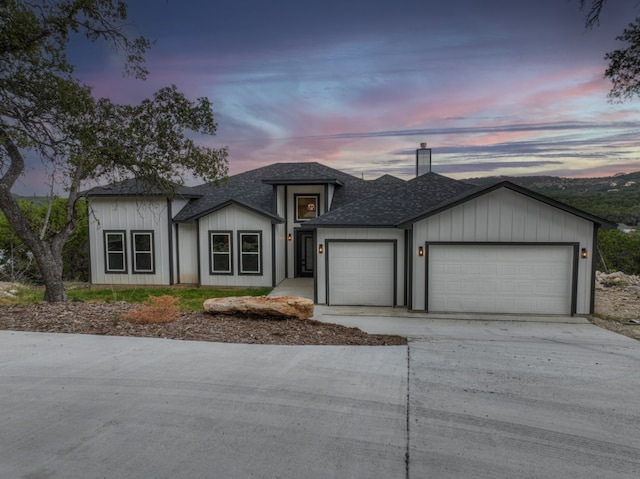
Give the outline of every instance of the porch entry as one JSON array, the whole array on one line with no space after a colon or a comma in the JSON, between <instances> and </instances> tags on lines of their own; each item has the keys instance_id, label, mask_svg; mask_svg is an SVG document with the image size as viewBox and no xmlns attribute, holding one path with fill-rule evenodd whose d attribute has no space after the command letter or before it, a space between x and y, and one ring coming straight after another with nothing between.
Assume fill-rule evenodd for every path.
<instances>
[{"instance_id":1,"label":"porch entry","mask_svg":"<svg viewBox=\"0 0 640 479\"><path fill-rule=\"evenodd\" d=\"M295 251L296 277L313 277L315 265L315 258L314 235L313 231L295 231Z\"/></svg>"}]
</instances>

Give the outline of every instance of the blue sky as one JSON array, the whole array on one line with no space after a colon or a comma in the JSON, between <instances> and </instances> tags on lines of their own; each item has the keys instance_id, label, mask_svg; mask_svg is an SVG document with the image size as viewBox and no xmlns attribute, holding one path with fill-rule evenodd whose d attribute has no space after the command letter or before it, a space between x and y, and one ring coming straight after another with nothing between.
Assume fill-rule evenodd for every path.
<instances>
[{"instance_id":1,"label":"blue sky","mask_svg":"<svg viewBox=\"0 0 640 479\"><path fill-rule=\"evenodd\" d=\"M607 2L598 28L586 31L578 0L449 0L445 2L418 0L330 0L301 2L289 0L131 0L129 11L130 31L157 41L146 59L151 74L145 82L122 77L122 58L105 45L82 44L73 51L77 77L94 88L95 94L121 102L138 102L163 86L174 83L191 97L206 96L212 100L219 128L217 137L202 140L209 145L229 147L231 174L276 162L317 161L370 180L386 173L409 179L414 173L415 149L424 141L433 149L433 170L457 178L497 175L601 176L639 170L640 100L619 104L608 103L604 55L621 44L614 39L640 11L636 0ZM15 189L32 192L39 187L27 176Z\"/></svg>"}]
</instances>

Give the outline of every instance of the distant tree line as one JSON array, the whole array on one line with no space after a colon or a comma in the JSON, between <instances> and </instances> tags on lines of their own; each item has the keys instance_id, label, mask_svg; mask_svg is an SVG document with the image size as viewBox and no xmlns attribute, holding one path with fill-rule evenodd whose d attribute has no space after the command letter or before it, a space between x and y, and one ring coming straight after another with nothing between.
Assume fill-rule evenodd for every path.
<instances>
[{"instance_id":1,"label":"distant tree line","mask_svg":"<svg viewBox=\"0 0 640 479\"><path fill-rule=\"evenodd\" d=\"M567 193L545 193L555 199L579 209L616 223L623 223L632 226L640 225L640 191L623 191L619 192L612 191L608 192L592 192L587 194Z\"/></svg>"}]
</instances>

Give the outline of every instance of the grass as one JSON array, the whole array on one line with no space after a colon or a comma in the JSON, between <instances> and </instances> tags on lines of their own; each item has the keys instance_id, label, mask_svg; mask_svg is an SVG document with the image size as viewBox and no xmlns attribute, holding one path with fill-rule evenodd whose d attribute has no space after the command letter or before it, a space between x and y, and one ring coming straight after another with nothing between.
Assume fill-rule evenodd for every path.
<instances>
[{"instance_id":1,"label":"grass","mask_svg":"<svg viewBox=\"0 0 640 479\"><path fill-rule=\"evenodd\" d=\"M181 311L197 311L202 310L203 302L207 299L211 298L237 296L258 296L267 295L272 289L268 288L218 289L210 288L173 288L169 287L163 288L102 289L89 289L84 285L68 285L67 292L69 301L102 302L114 302L121 301L131 303L148 303L149 297L170 296L179 298L177 305ZM23 285L15 286L16 293L11 297L0 297L0 305L12 305L21 306L34 304L43 300L44 292L43 287L31 287Z\"/></svg>"}]
</instances>

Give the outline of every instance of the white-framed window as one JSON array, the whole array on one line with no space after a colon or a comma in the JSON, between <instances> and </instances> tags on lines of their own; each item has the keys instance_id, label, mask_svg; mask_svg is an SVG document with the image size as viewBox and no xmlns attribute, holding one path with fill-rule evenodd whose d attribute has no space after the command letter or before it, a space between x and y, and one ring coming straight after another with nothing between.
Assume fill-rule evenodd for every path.
<instances>
[{"instance_id":1,"label":"white-framed window","mask_svg":"<svg viewBox=\"0 0 640 479\"><path fill-rule=\"evenodd\" d=\"M239 257L239 274L262 274L262 246L261 241L262 233L253 231L238 231Z\"/></svg>"},{"instance_id":2,"label":"white-framed window","mask_svg":"<svg viewBox=\"0 0 640 479\"><path fill-rule=\"evenodd\" d=\"M233 274L232 261L232 232L228 231L209 231L211 259L210 257L210 274Z\"/></svg>"},{"instance_id":3,"label":"white-framed window","mask_svg":"<svg viewBox=\"0 0 640 479\"><path fill-rule=\"evenodd\" d=\"M154 231L132 231L131 233L133 265L132 269L134 274L155 274L154 238Z\"/></svg>"},{"instance_id":4,"label":"white-framed window","mask_svg":"<svg viewBox=\"0 0 640 479\"><path fill-rule=\"evenodd\" d=\"M295 221L300 222L307 221L316 218L318 214L319 195L295 195Z\"/></svg>"},{"instance_id":5,"label":"white-framed window","mask_svg":"<svg viewBox=\"0 0 640 479\"><path fill-rule=\"evenodd\" d=\"M127 273L126 246L126 238L125 231L104 231L105 263L105 273Z\"/></svg>"}]
</instances>

